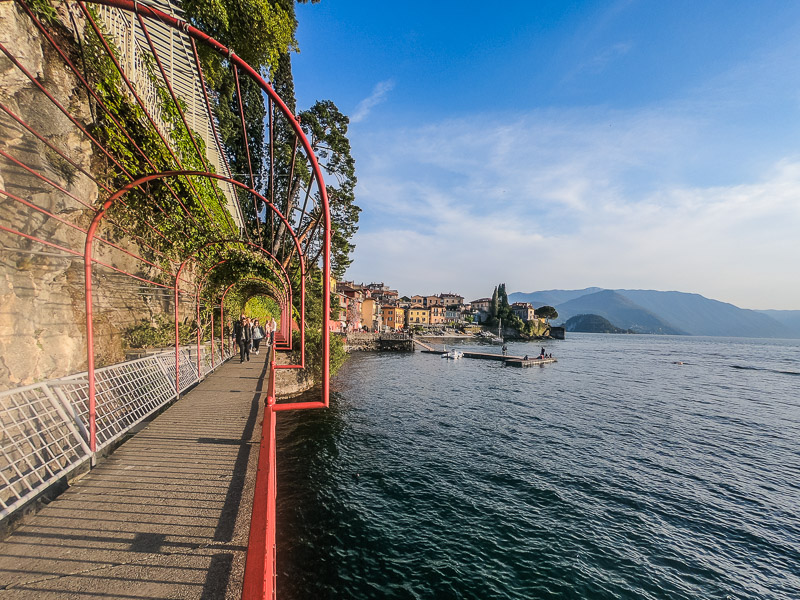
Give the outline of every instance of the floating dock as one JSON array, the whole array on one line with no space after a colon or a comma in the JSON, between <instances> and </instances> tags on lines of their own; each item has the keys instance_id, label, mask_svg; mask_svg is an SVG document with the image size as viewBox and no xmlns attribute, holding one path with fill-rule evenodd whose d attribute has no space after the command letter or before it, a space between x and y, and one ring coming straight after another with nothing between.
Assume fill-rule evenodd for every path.
<instances>
[{"instance_id":1,"label":"floating dock","mask_svg":"<svg viewBox=\"0 0 800 600\"><path fill-rule=\"evenodd\" d=\"M522 367L529 367L557 362L556 358L544 358L542 359L538 358L528 359L513 357L507 357L505 363L507 366Z\"/></svg>"},{"instance_id":2,"label":"floating dock","mask_svg":"<svg viewBox=\"0 0 800 600\"><path fill-rule=\"evenodd\" d=\"M492 353L484 353L478 352L462 351L464 358L491 360L503 362L508 366L519 367L529 367L557 362L556 358L540 358L538 357L530 358ZM431 348L421 350L421 353L432 354L443 356L447 354L447 351L436 350Z\"/></svg>"}]
</instances>

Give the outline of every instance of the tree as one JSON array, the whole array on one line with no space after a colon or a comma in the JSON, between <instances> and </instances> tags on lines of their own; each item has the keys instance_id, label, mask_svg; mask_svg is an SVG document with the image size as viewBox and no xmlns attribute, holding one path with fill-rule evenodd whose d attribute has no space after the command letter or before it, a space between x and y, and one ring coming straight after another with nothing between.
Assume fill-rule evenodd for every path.
<instances>
[{"instance_id":1,"label":"tree","mask_svg":"<svg viewBox=\"0 0 800 600\"><path fill-rule=\"evenodd\" d=\"M499 308L509 308L509 304L508 297L506 291L506 285L507 284L503 283L498 285L498 292Z\"/></svg>"},{"instance_id":2,"label":"tree","mask_svg":"<svg viewBox=\"0 0 800 600\"><path fill-rule=\"evenodd\" d=\"M491 324L496 320L498 313L499 306L498 295L498 288L495 286L492 296L489 308L489 320Z\"/></svg>"},{"instance_id":3,"label":"tree","mask_svg":"<svg viewBox=\"0 0 800 600\"><path fill-rule=\"evenodd\" d=\"M536 314L541 317L545 318L549 322L550 319L558 319L558 313L556 309L551 306L546 305L536 309Z\"/></svg>"},{"instance_id":4,"label":"tree","mask_svg":"<svg viewBox=\"0 0 800 600\"><path fill-rule=\"evenodd\" d=\"M330 209L332 229L331 247L333 272L335 277L341 277L351 261L350 255L354 247L350 242L356 231L361 210L355 203L355 187L356 183L355 166L347 133L349 118L341 112L331 100L317 101L309 110L300 112L300 122L327 180L326 187ZM320 223L323 216L320 199L316 197L317 206L306 214L304 205L297 231L300 242L321 232ZM287 195L286 214L292 214L300 199L302 186L310 181L310 171L306 165L305 170L296 172L291 191ZM322 250L321 239L318 235L312 242L311 263L315 263ZM287 256L291 258L295 252L289 249Z\"/></svg>"},{"instance_id":5,"label":"tree","mask_svg":"<svg viewBox=\"0 0 800 600\"><path fill-rule=\"evenodd\" d=\"M508 323L513 315L513 311L512 311L508 301L508 296L507 296L505 283L500 283L497 288L498 294L498 304L497 317Z\"/></svg>"}]
</instances>

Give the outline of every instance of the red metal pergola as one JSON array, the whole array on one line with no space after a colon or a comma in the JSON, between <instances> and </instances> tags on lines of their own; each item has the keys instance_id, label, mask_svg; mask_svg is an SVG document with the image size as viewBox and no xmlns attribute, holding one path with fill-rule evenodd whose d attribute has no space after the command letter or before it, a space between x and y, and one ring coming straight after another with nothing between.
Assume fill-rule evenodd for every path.
<instances>
[{"instance_id":1,"label":"red metal pergola","mask_svg":"<svg viewBox=\"0 0 800 600\"><path fill-rule=\"evenodd\" d=\"M97 186L99 201L83 195L13 146L0 147L0 160L73 211L56 211L32 193L29 197L9 184L0 187L0 197L48 227L28 227L10 222L0 224L0 232L17 240L14 250L83 260L86 354L89 415L88 443L93 453L97 450L96 309L97 281L108 276L128 278L132 289L144 289L174 302L175 350L175 396L181 394L180 317L182 300L192 301L196 323L197 374L201 374L201 303L210 306L212 366L214 361L214 310L219 300L221 349L224 344L224 297L238 285L253 285L281 307L280 329L272 353L247 563L244 598L269 598L275 593L275 411L328 407L329 399L331 240L331 215L323 173L297 118L262 76L227 47L184 21L151 7L129 0L95 0L64 7L98 37L101 47L120 79L122 89L145 118L137 125L154 131L171 164L169 169L157 168L151 149L140 147L127 124L110 108L75 59L62 33L23 0L14 2L60 61L65 73L72 77L98 115L114 124L126 151L150 172L135 172L126 166L119 147L104 143L82 115L28 65L30 58L0 43L0 49L31 93L46 100L54 111L113 176L103 176L72 148L65 147L42 122L26 117L24 108L0 100L0 114L18 134L54 156L72 172ZM228 170L197 47L198 42L217 54L234 74L250 183L214 171L199 142L150 30L166 27L187 43L202 95L202 109L216 145ZM147 44L142 44L158 80L179 115L179 129L189 138L194 156L183 154L161 126L102 28L92 6L122 10L137 25ZM306 368L306 279L322 277L322 352L321 395L319 401L275 404L275 370ZM276 119L283 119L293 136L289 181L295 176L298 153L302 152L310 170L301 217L283 213L275 203L274 129ZM251 159L239 77L249 77L267 98L269 134L269 165L255 165ZM288 258L279 259L272 244L267 249L262 230L268 222L282 224L296 255L299 289L294 289ZM227 253L250 256L261 272L208 286L209 278L231 260ZM299 363L276 366L274 350L292 350L293 306L299 312ZM311 197L320 217L304 245L294 229L310 212L305 210ZM236 237L236 215L244 215L238 194L251 199L255 214L245 216L257 232L254 241L246 224ZM134 204L147 206L153 217L132 226L119 216ZM264 195L253 187L257 170L268 174L269 188ZM179 253L193 230L202 232L205 242ZM175 208L160 203L150 191L159 185ZM212 208L201 200L200 190L210 188L218 206ZM312 242L322 246L320 264L309 264ZM228 204L218 184L230 185L233 192Z\"/></svg>"}]
</instances>

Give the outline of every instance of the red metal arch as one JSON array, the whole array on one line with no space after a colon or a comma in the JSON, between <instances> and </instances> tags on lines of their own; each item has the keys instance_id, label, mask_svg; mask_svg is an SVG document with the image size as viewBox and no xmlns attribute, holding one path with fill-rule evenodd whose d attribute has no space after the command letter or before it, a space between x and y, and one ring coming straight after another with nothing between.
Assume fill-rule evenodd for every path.
<instances>
[{"instance_id":1,"label":"red metal arch","mask_svg":"<svg viewBox=\"0 0 800 600\"><path fill-rule=\"evenodd\" d=\"M275 404L274 384L274 362L270 375L270 389L265 416L265 425L262 435L262 456L272 461L267 466L268 474L264 476L260 461L256 488L268 490L264 497L269 496L273 502L270 509L254 505L254 516L251 522L251 534L245 578L245 597L263 597L265 589L269 586L268 579L272 579L272 587L274 591L274 507L275 485L274 454L274 411L305 408L327 407L329 400L329 384L330 332L328 321L330 313L331 251L331 219L330 208L321 168L308 140L304 134L297 119L281 99L259 73L244 62L231 50L197 29L174 17L151 7L142 5L134 0L94 0L94 4L109 6L122 9L136 16L141 24L159 68L175 104L182 113L179 101L176 99L167 76L149 39L143 18L148 18L184 33L189 38L201 80L203 75L199 62L195 44L196 39L221 56L232 67L238 91L239 81L239 73L243 72L256 82L268 99L270 123L270 145L272 141L273 104L274 104L289 124L295 136L295 146L293 150L292 167L293 172L298 143L302 145L311 169L311 181L317 184L319 191L319 198L314 198L315 210L319 208L314 226L311 230L311 238L316 239L317 227L322 226L322 303L323 307L321 328L323 361L322 370L322 398L320 402L308 402L296 404L279 405ZM181 119L200 159L200 163L206 171L195 171L181 170L147 175L146 180L172 176L184 177L197 195L191 176L199 176L226 181L252 195L254 200L256 225L259 229L259 238L261 223L259 201L270 207L270 223L277 222L272 215L277 214L280 220L293 238L300 262L301 298L301 335L302 365L305 365L305 278L309 275L307 271L309 257L302 250L302 245L288 219L292 215L284 216L279 212L271 201L239 181L210 173L206 157L202 156L183 113ZM96 262L103 266L125 273L111 264L104 263L92 257L93 242L99 225L110 205L104 204L96 213L89 229L85 230L86 238L83 251L86 298L87 336L90 396L89 400L91 417L91 450L96 451L95 399L94 344L92 318L92 265ZM126 170L124 164L115 158L116 151L94 138L81 119L74 116L56 97L4 47L0 46L0 49L17 69L28 77L30 85L41 91L85 137L89 141L109 160L115 164L121 174L131 181L135 179L136 170ZM75 168L83 173L113 197L118 193L120 198L125 192L121 190L114 192L102 182L92 176L90 172L80 166L80 160L74 161L66 154L61 152L23 119L18 118L4 106L0 108L21 126L50 148ZM283 304L281 324L282 334L289 349L292 342L291 329L293 289L292 279L286 272L286 268L281 265L286 281L286 286L283 290L271 289ZM36 232L27 230L17 231L0 224L0 229L22 237L54 248L70 256L82 256L73 248L67 248L59 239L45 240ZM181 229L181 220L189 219L200 225L195 217L200 215L199 209L192 213L196 206L187 207L167 182L167 187L180 205L183 212L176 210L171 215L154 201L154 210L159 210ZM180 289L181 274L188 261L194 258L199 250L184 258L175 275L174 285L170 286L130 273L125 274L144 282L163 288L174 288L177 315L179 294L183 293ZM83 2L77 2L88 21L98 34L106 50L120 72L126 85L131 88L129 82ZM38 28L55 48L59 51L58 45L55 38L47 33L46 28L25 5L22 0L18 0ZM71 70L92 95L91 85L82 77L80 72L70 60L70 53L59 52ZM219 240L219 244L248 244L254 251L267 252L264 248L255 244L241 240ZM198 313L200 309L200 296L205 279L201 283L195 284L194 295ZM162 232L147 222L146 225L166 243L171 243L168 238L169 232ZM215 137L219 143L204 84L202 89ZM176 164L183 169L180 158L174 153L170 143L162 137ZM141 155L141 150L115 119L110 117L120 128L120 133L129 140ZM254 185L253 180L253 164L250 160L249 150L245 142L250 174L250 185ZM238 94L244 136L247 134L241 102L241 93ZM59 189L58 183L45 177L39 178L55 189ZM159 130L149 112L144 108L145 115L158 133ZM169 272L171 267L165 268L151 262L150 266ZM212 224L204 229L207 234L217 224L212 217ZM260 568L261 578L251 575L252 571L251 566L257 572ZM267 515L266 524L256 518L257 514L261 516ZM222 262L218 262L205 272L204 277ZM35 176L42 176L15 161L23 168L29 171ZM60 193L70 194L66 187L60 186ZM283 281L264 286L277 288ZM213 318L214 312L212 307L212 355L213 353ZM101 110L108 112L101 99L99 103ZM152 169L157 169L145 155L144 160L149 163ZM46 214L47 218L61 220L53 214ZM137 101L141 103L134 89L130 89ZM274 178L270 176L270 198ZM207 211L207 207L200 201L200 209ZM186 160L190 160L188 156L178 152L180 156ZM307 188L306 202L311 189L311 184ZM14 162L15 158L9 155L4 157ZM272 261L280 263L275 256L271 256ZM235 282L228 286L229 290L239 282ZM262 496L257 493L257 502L261 501ZM284 241L282 233L279 243L282 245ZM137 242L147 245L140 237ZM198 346L200 334L198 317ZM181 369L176 369L176 380ZM124 248L118 247L115 249L126 252ZM128 187L131 190L141 183ZM238 203L235 192L233 201ZM271 162L274 154L272 150L270 156ZM307 241L305 249L311 248ZM75 198L75 202L81 202L80 198ZM305 203L302 209L305 217ZM272 162L270 163L270 171L272 174ZM149 248L158 253L157 248ZM244 233L249 237L246 227Z\"/></svg>"},{"instance_id":2,"label":"red metal arch","mask_svg":"<svg viewBox=\"0 0 800 600\"><path fill-rule=\"evenodd\" d=\"M112 194L97 211L87 231L84 253L85 287L85 296L87 327L87 368L91 447L95 452L96 410L96 387L93 337L92 264L93 241L98 227L109 209L127 193L151 181L177 176L197 176L226 181L247 191L263 201L284 223L295 244L301 265L300 322L301 363L290 368L305 368L305 289L306 269L305 258L299 240L287 218L271 203L255 190L236 180L215 173L196 171L167 171L147 175L130 182ZM188 261L204 248L217 244L245 244L267 255L279 266L286 279L287 286L291 288L291 281L284 267L273 254L254 242L228 239L209 242L197 249L181 262L175 276L174 292L175 296L175 323L176 393L179 394L180 387L179 360L179 341L178 304L179 282L182 271ZM328 403L328 385L323 381L322 404L327 407ZM323 356L329 355L329 345L325 343L325 336L323 332ZM288 350L292 347L291 331L285 334L288 339ZM323 368L325 372L330 368L326 357ZM331 302L328 295L323 300L323 304ZM329 329L326 322L322 330ZM329 276L324 280L329 284Z\"/></svg>"},{"instance_id":3,"label":"red metal arch","mask_svg":"<svg viewBox=\"0 0 800 600\"><path fill-rule=\"evenodd\" d=\"M304 134L299 122L279 96L257 71L236 55L234 51L203 32L183 21L156 9L128 0L93 0L99 4L114 6L147 17L156 19L160 22L182 31L192 39L202 42L229 61L234 67L241 69L249 75L278 107L291 126L297 138L303 146L318 184L324 220L323 239L323 280L322 284L323 304L322 343L323 347L322 402L326 408L329 402L330 352L330 334L328 323L330 312L330 282L331 276L330 267L331 223L330 208L321 168L308 140Z\"/></svg>"}]
</instances>

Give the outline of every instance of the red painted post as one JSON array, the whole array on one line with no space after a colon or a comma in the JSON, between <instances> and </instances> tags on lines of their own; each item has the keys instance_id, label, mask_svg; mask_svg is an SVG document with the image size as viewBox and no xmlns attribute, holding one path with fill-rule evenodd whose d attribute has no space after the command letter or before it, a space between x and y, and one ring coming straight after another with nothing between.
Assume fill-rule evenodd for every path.
<instances>
[{"instance_id":1,"label":"red painted post","mask_svg":"<svg viewBox=\"0 0 800 600\"><path fill-rule=\"evenodd\" d=\"M174 293L174 300L175 304L174 308L175 328L175 384L176 398L180 398L180 389L179 378L180 378L179 345L179 288L178 279L180 275L180 271L185 263L182 263L175 280Z\"/></svg>"}]
</instances>

